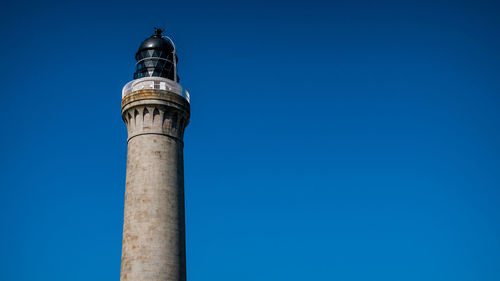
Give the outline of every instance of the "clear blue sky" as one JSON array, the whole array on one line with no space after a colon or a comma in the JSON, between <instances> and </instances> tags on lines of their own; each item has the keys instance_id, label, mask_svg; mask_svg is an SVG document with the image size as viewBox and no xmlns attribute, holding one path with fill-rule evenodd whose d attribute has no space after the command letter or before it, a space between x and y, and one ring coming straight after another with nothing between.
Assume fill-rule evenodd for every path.
<instances>
[{"instance_id":1,"label":"clear blue sky","mask_svg":"<svg viewBox=\"0 0 500 281\"><path fill-rule=\"evenodd\" d=\"M12 1L1 4L1 98L2 126L0 142L0 281L119 280L126 155L126 130L120 116L121 87L133 77L135 51L156 25L164 26L178 47L181 83L189 89L192 97L192 117L185 135L185 163L188 281L416 280L500 280L500 24L500 6L493 2L469 1L346 1L326 4L312 1L269 2L265 1L192 2L116 1L44 2Z\"/></svg>"}]
</instances>

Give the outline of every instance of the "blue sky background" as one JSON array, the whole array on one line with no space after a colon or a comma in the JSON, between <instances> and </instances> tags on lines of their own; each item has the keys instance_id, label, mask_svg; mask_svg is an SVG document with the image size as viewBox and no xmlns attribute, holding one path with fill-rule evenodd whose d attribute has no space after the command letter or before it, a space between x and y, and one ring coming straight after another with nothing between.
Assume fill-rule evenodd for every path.
<instances>
[{"instance_id":1,"label":"blue sky background","mask_svg":"<svg viewBox=\"0 0 500 281\"><path fill-rule=\"evenodd\" d=\"M156 25L164 26L178 47L181 83L191 91L192 117L185 135L185 163L188 281L363 280L500 280L500 36L500 7L496 2L467 1L346 1L327 3L311 1L212 1L208 2L102 1L43 2L13 1L2 4L0 20L1 32L0 103L3 117L0 144L0 280L119 280L126 155L126 130L120 116L121 87L133 77L135 51Z\"/></svg>"}]
</instances>

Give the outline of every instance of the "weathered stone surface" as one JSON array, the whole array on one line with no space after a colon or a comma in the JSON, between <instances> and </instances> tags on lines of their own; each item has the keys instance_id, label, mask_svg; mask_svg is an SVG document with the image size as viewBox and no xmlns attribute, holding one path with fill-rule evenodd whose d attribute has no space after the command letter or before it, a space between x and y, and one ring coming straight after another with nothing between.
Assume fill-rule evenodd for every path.
<instances>
[{"instance_id":1,"label":"weathered stone surface","mask_svg":"<svg viewBox=\"0 0 500 281\"><path fill-rule=\"evenodd\" d=\"M121 280L146 281L186 281L185 232L184 193L183 158L183 132L189 121L189 104L173 94L165 91L148 90L134 92L124 97L122 101L122 117L127 125L128 137L127 165L121 275Z\"/></svg>"}]
</instances>

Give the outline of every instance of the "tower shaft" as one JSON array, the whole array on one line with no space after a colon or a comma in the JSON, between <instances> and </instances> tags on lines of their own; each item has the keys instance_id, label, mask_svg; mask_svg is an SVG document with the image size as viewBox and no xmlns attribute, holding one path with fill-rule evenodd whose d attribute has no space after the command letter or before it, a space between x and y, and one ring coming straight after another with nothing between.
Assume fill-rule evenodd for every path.
<instances>
[{"instance_id":1,"label":"tower shaft","mask_svg":"<svg viewBox=\"0 0 500 281\"><path fill-rule=\"evenodd\" d=\"M152 89L133 91L122 98L122 117L127 126L128 138L126 183L121 272L121 281L129 280L136 281L186 281L185 229L183 155L183 132L189 121L189 104L182 96L166 90Z\"/></svg>"}]
</instances>

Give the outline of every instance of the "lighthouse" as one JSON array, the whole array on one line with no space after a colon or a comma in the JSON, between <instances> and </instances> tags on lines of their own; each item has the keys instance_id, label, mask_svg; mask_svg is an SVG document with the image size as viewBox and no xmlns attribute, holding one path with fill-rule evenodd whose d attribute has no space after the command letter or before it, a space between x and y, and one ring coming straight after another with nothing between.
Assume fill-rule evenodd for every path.
<instances>
[{"instance_id":1,"label":"lighthouse","mask_svg":"<svg viewBox=\"0 0 500 281\"><path fill-rule=\"evenodd\" d=\"M175 45L171 39L163 35L163 30L155 28L154 34L142 42L135 56L137 62L133 80L125 85L122 92L121 109L122 118L127 128L127 159L121 270L120 281L186 281L185 222L183 151L183 138L184 130L189 123L190 111L190 96L184 87L179 84L179 76L177 72L177 57Z\"/></svg>"}]
</instances>

